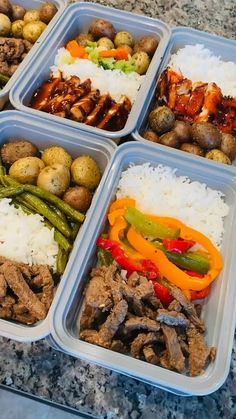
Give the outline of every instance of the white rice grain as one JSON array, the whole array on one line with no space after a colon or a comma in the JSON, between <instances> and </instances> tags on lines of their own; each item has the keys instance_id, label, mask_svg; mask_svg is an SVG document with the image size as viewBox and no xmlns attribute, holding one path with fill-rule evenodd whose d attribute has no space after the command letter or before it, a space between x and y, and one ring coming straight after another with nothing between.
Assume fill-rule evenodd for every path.
<instances>
[{"instance_id":1,"label":"white rice grain","mask_svg":"<svg viewBox=\"0 0 236 419\"><path fill-rule=\"evenodd\" d=\"M30 265L35 264L47 264L55 270L56 266L56 256L58 252L58 246L54 239L54 229L50 230L44 225L43 217L37 214L26 215L21 209L16 208L12 205L10 205L11 199L0 199L0 255L17 262L25 263Z\"/></svg>"}]
</instances>

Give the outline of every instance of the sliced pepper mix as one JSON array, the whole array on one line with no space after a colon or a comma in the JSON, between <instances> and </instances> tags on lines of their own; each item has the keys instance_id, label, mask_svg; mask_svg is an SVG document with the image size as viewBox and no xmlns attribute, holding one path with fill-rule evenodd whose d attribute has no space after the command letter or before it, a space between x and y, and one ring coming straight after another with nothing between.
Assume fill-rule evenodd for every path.
<instances>
[{"instance_id":1,"label":"sliced pepper mix","mask_svg":"<svg viewBox=\"0 0 236 419\"><path fill-rule=\"evenodd\" d=\"M114 260L126 271L128 276L135 271L153 281L155 293L164 305L168 305L173 299L166 284L171 283L182 289L186 296L192 300L206 298L210 292L210 284L215 280L222 268L223 264L221 254L207 237L176 219L168 217L162 217L144 214L135 207L135 201L131 198L122 198L113 202L108 211L109 230L107 238L99 237L97 241L97 246L105 264ZM194 251L193 246L197 243L203 250Z\"/></svg>"}]
</instances>

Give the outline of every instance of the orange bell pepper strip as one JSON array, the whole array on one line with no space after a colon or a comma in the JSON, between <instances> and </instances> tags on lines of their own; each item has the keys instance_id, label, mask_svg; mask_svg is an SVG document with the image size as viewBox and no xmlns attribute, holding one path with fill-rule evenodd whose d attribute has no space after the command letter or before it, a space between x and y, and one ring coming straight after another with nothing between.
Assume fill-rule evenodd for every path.
<instances>
[{"instance_id":1,"label":"orange bell pepper strip","mask_svg":"<svg viewBox=\"0 0 236 419\"><path fill-rule=\"evenodd\" d=\"M122 240L124 237L124 232L128 225L126 221L123 217L118 217L115 222L110 228L109 233L108 235L110 240L115 241L120 244L120 245L124 250L126 255L132 259L133 260L140 260L144 259L143 255L140 254L133 249L122 242Z\"/></svg>"},{"instance_id":2,"label":"orange bell pepper strip","mask_svg":"<svg viewBox=\"0 0 236 419\"><path fill-rule=\"evenodd\" d=\"M76 40L71 40L73 41L68 42L66 46L66 48L70 53L72 57L77 58L88 58L88 54L86 52L85 48L79 45Z\"/></svg>"},{"instance_id":3,"label":"orange bell pepper strip","mask_svg":"<svg viewBox=\"0 0 236 419\"><path fill-rule=\"evenodd\" d=\"M134 199L130 198L122 198L115 200L110 206L108 212L110 213L118 209L123 209L129 206L135 207L136 203Z\"/></svg>"},{"instance_id":4,"label":"orange bell pepper strip","mask_svg":"<svg viewBox=\"0 0 236 419\"><path fill-rule=\"evenodd\" d=\"M154 247L151 243L146 240L132 227L130 227L127 234L127 239L134 249L135 249L146 258L151 260L156 265L159 270L161 275L175 285L184 290L189 290L200 291L210 285L212 281L214 281L219 273L223 265L221 255L211 242L205 237L208 250L210 249L211 263L211 267L207 274L203 278L195 277L191 277L168 260L165 254L160 250ZM199 236L203 236L200 232Z\"/></svg>"},{"instance_id":5,"label":"orange bell pepper strip","mask_svg":"<svg viewBox=\"0 0 236 419\"><path fill-rule=\"evenodd\" d=\"M117 218L122 217L124 215L125 209L126 208L122 208L115 210L109 213L108 214L107 218L108 218L109 223L111 226L115 224Z\"/></svg>"}]
</instances>

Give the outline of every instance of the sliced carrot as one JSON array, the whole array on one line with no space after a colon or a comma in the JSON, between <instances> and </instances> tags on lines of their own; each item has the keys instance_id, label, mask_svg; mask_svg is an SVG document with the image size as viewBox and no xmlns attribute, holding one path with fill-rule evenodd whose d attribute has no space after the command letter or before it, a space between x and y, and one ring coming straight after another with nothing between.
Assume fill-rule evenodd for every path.
<instances>
[{"instance_id":1,"label":"sliced carrot","mask_svg":"<svg viewBox=\"0 0 236 419\"><path fill-rule=\"evenodd\" d=\"M70 52L71 56L75 58L88 58L88 54L86 52L85 48L79 45L76 40L73 40L67 43L69 44L66 45L66 49Z\"/></svg>"},{"instance_id":2,"label":"sliced carrot","mask_svg":"<svg viewBox=\"0 0 236 419\"><path fill-rule=\"evenodd\" d=\"M128 60L128 53L126 48L118 47L120 48L103 51L100 51L99 53L100 57L105 58L113 58L119 60Z\"/></svg>"}]
</instances>

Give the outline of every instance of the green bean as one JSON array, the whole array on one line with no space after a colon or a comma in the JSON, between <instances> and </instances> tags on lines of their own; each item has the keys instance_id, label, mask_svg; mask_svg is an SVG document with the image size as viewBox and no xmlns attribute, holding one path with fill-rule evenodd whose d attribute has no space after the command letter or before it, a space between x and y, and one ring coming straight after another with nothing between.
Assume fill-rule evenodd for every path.
<instances>
[{"instance_id":1,"label":"green bean","mask_svg":"<svg viewBox=\"0 0 236 419\"><path fill-rule=\"evenodd\" d=\"M74 240L75 240L78 233L81 225L77 223L74 223L72 226L72 234L71 238Z\"/></svg>"},{"instance_id":2,"label":"green bean","mask_svg":"<svg viewBox=\"0 0 236 419\"><path fill-rule=\"evenodd\" d=\"M31 213L35 213L36 212L34 207L27 202L23 197L22 199L22 195L18 195L20 196L16 196L18 197L14 199L18 202L18 203L23 205L29 209L30 211L31 209Z\"/></svg>"},{"instance_id":3,"label":"green bean","mask_svg":"<svg viewBox=\"0 0 236 419\"><path fill-rule=\"evenodd\" d=\"M20 186L22 187L11 187L1 188L0 193L0 199L10 197L21 194L24 190L24 186Z\"/></svg>"},{"instance_id":4,"label":"green bean","mask_svg":"<svg viewBox=\"0 0 236 419\"><path fill-rule=\"evenodd\" d=\"M112 264L113 260L113 259L110 252L104 249L99 248L97 252L98 261L100 266L110 266Z\"/></svg>"},{"instance_id":5,"label":"green bean","mask_svg":"<svg viewBox=\"0 0 236 419\"><path fill-rule=\"evenodd\" d=\"M10 79L10 77L2 73L0 73L0 84L4 86L5 86Z\"/></svg>"},{"instance_id":6,"label":"green bean","mask_svg":"<svg viewBox=\"0 0 236 419\"><path fill-rule=\"evenodd\" d=\"M61 275L64 271L67 263L69 254L60 246L59 247L57 257L57 273Z\"/></svg>"},{"instance_id":7,"label":"green bean","mask_svg":"<svg viewBox=\"0 0 236 419\"><path fill-rule=\"evenodd\" d=\"M48 203L48 206L61 218L66 222L67 222L66 216L65 215L59 208L54 205L50 203Z\"/></svg>"},{"instance_id":8,"label":"green bean","mask_svg":"<svg viewBox=\"0 0 236 419\"><path fill-rule=\"evenodd\" d=\"M34 214L34 212L22 203L20 202L15 198L12 201L13 205L17 208L20 208L28 215Z\"/></svg>"},{"instance_id":9,"label":"green bean","mask_svg":"<svg viewBox=\"0 0 236 419\"><path fill-rule=\"evenodd\" d=\"M26 189L26 191L31 193L36 196L49 202L55 205L64 213L70 217L74 220L80 223L84 222L85 215L76 210L71 207L65 202L56 196L47 191L44 190L36 186L32 185L25 185Z\"/></svg>"},{"instance_id":10,"label":"green bean","mask_svg":"<svg viewBox=\"0 0 236 419\"><path fill-rule=\"evenodd\" d=\"M44 201L28 192L24 192L21 196L25 201L33 207L36 211L37 212L42 215L51 222L52 225L58 229L61 233L67 237L70 237L72 232L67 223L66 223L56 214L52 211ZM1 176L0 179L3 183L12 186L16 186L20 185L17 181L9 176ZM27 186L32 186L30 185L23 185L23 190L25 191Z\"/></svg>"},{"instance_id":11,"label":"green bean","mask_svg":"<svg viewBox=\"0 0 236 419\"><path fill-rule=\"evenodd\" d=\"M5 169L3 165L2 164L2 160L0 155L0 175L5 175Z\"/></svg>"},{"instance_id":12,"label":"green bean","mask_svg":"<svg viewBox=\"0 0 236 419\"><path fill-rule=\"evenodd\" d=\"M45 221L45 225L50 229L54 228L54 238L57 243L67 252L69 252L70 249L71 251L72 246L66 238L67 237L64 237L62 233L58 231L55 227L53 227L51 223L46 220Z\"/></svg>"}]
</instances>

